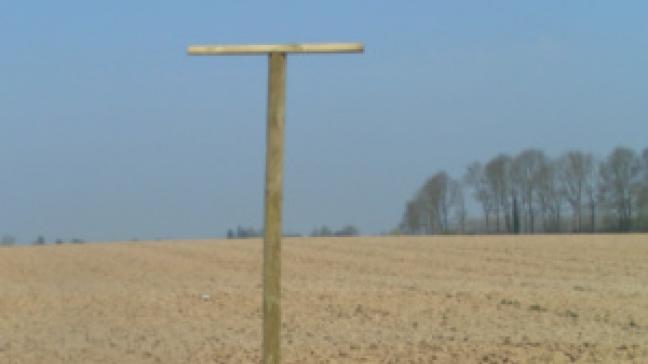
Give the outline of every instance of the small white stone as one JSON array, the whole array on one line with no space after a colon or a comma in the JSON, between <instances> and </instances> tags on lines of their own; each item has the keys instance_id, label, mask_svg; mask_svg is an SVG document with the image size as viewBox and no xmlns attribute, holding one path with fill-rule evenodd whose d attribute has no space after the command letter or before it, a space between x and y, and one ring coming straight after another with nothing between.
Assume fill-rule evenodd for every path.
<instances>
[{"instance_id":1,"label":"small white stone","mask_svg":"<svg viewBox=\"0 0 648 364\"><path fill-rule=\"evenodd\" d=\"M210 299L210 295L208 294L202 294L201 297L201 299L206 301Z\"/></svg>"}]
</instances>

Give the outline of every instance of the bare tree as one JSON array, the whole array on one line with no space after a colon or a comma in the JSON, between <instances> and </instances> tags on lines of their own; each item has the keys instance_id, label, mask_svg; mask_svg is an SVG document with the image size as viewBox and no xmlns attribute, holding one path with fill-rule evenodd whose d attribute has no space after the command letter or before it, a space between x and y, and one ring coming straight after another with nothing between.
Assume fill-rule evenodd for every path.
<instances>
[{"instance_id":1,"label":"bare tree","mask_svg":"<svg viewBox=\"0 0 648 364\"><path fill-rule=\"evenodd\" d=\"M485 174L484 168L480 162L476 161L468 165L464 178L465 183L473 189L473 196L481 205L485 221L485 227L486 231L490 231L489 217L494 208L494 206L497 202L492 194L492 190L489 186L489 184Z\"/></svg>"},{"instance_id":2,"label":"bare tree","mask_svg":"<svg viewBox=\"0 0 648 364\"><path fill-rule=\"evenodd\" d=\"M451 222L450 220L453 215L457 217L457 211L462 202L463 197L459 182L453 179L445 172L441 171L429 178L425 183L417 195L416 201L416 205L420 206L419 211L427 234L438 233L449 233L451 230Z\"/></svg>"},{"instance_id":3,"label":"bare tree","mask_svg":"<svg viewBox=\"0 0 648 364\"><path fill-rule=\"evenodd\" d=\"M443 228L441 206L441 196L443 192L443 185L446 177L444 173L437 173L425 182L417 197L417 199L422 207L424 225L426 234L430 234L441 231Z\"/></svg>"},{"instance_id":4,"label":"bare tree","mask_svg":"<svg viewBox=\"0 0 648 364\"><path fill-rule=\"evenodd\" d=\"M523 214L524 220L523 220L526 232L534 233L535 227L535 202L538 182L546 163L546 157L542 151L535 149L528 149L523 151L513 159L511 171L512 181L516 188L519 192L521 207Z\"/></svg>"},{"instance_id":5,"label":"bare tree","mask_svg":"<svg viewBox=\"0 0 648 364\"><path fill-rule=\"evenodd\" d=\"M587 176L585 187L585 191L587 200L587 209L589 213L589 231L593 233L597 231L598 227L597 224L598 216L598 212L600 203L598 194L600 182L598 167L597 163L593 159L592 166L592 170Z\"/></svg>"},{"instance_id":6,"label":"bare tree","mask_svg":"<svg viewBox=\"0 0 648 364\"><path fill-rule=\"evenodd\" d=\"M511 231L510 216L510 210L512 202L511 196L512 196L513 187L510 182L510 174L512 161L510 157L504 154L500 154L487 163L484 170L485 174L485 179L488 186L489 192L494 202L494 211L496 219L496 232L500 232L500 217L503 213L507 231Z\"/></svg>"},{"instance_id":7,"label":"bare tree","mask_svg":"<svg viewBox=\"0 0 648 364\"><path fill-rule=\"evenodd\" d=\"M642 231L648 231L648 147L642 151L640 164L641 172L641 178L638 183L637 194L637 227Z\"/></svg>"},{"instance_id":8,"label":"bare tree","mask_svg":"<svg viewBox=\"0 0 648 364\"><path fill-rule=\"evenodd\" d=\"M601 186L600 184L600 195L605 206L608 212L609 223L618 231L628 231L632 229L633 207L636 190L636 184L639 176L640 168L640 162L635 152L631 149L623 147L616 147L604 162L601 163L600 168Z\"/></svg>"},{"instance_id":9,"label":"bare tree","mask_svg":"<svg viewBox=\"0 0 648 364\"><path fill-rule=\"evenodd\" d=\"M561 232L561 215L563 204L564 194L559 181L559 171L558 166L559 162L555 161L545 161L541 167L537 181L537 190L536 194L542 217L543 227L544 232Z\"/></svg>"},{"instance_id":10,"label":"bare tree","mask_svg":"<svg viewBox=\"0 0 648 364\"><path fill-rule=\"evenodd\" d=\"M461 182L453 180L451 187L452 202L454 207L454 215L456 222L456 230L460 233L465 233L466 229L467 212L465 202L464 192L463 185Z\"/></svg>"},{"instance_id":11,"label":"bare tree","mask_svg":"<svg viewBox=\"0 0 648 364\"><path fill-rule=\"evenodd\" d=\"M519 208L516 195L513 196L512 216L513 222L512 221L513 227L512 232L515 234L519 234L520 232Z\"/></svg>"},{"instance_id":12,"label":"bare tree","mask_svg":"<svg viewBox=\"0 0 648 364\"><path fill-rule=\"evenodd\" d=\"M594 167L593 158L591 154L585 153L578 151L569 151L560 158L559 171L561 186L565 198L572 210L572 230L579 232L583 232L583 207L586 196L588 185L588 180L592 174Z\"/></svg>"},{"instance_id":13,"label":"bare tree","mask_svg":"<svg viewBox=\"0 0 648 364\"><path fill-rule=\"evenodd\" d=\"M403 233L408 234L419 234L421 231L421 210L419 205L416 200L412 200L407 202L400 229Z\"/></svg>"}]
</instances>

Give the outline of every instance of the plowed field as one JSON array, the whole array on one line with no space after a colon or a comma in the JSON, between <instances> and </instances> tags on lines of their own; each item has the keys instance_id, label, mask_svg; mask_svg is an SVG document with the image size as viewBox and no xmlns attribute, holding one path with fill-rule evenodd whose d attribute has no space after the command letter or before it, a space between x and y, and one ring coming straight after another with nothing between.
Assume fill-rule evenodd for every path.
<instances>
[{"instance_id":1,"label":"plowed field","mask_svg":"<svg viewBox=\"0 0 648 364\"><path fill-rule=\"evenodd\" d=\"M284 239L283 272L283 358L285 363L429 363L498 363L625 362L648 363L648 235L556 236L296 238ZM261 325L261 240L204 240L13 247L0 248L0 363L251 363L260 361Z\"/></svg>"}]
</instances>

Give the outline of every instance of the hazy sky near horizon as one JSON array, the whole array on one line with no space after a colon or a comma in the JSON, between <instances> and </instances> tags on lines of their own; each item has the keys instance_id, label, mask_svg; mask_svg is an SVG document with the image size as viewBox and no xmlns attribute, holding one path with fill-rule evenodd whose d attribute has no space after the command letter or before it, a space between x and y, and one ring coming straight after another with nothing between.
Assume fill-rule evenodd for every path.
<instances>
[{"instance_id":1,"label":"hazy sky near horizon","mask_svg":"<svg viewBox=\"0 0 648 364\"><path fill-rule=\"evenodd\" d=\"M85 2L5 1L0 4L0 234L11 234L26 243L42 233L48 240L78 237L91 240L222 237L229 226L261 226L265 137L266 58L262 57L188 57L184 51L187 44L346 41L364 41L367 51L361 55L305 55L288 57L284 223L285 231L307 233L316 225L356 224L364 234L386 231L398 224L404 204L429 175L441 169L460 177L467 163L536 146L554 157L570 149L582 149L603 156L619 144L638 150L648 146L648 2L550 1L535 2L425 1L269 1L133 1Z\"/></svg>"}]
</instances>

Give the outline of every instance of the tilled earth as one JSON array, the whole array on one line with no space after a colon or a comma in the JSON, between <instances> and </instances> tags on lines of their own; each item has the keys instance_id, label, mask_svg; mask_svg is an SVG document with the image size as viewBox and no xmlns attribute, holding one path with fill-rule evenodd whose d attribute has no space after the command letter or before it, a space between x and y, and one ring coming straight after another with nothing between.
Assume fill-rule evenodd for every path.
<instances>
[{"instance_id":1,"label":"tilled earth","mask_svg":"<svg viewBox=\"0 0 648 364\"><path fill-rule=\"evenodd\" d=\"M623 362L648 363L648 235L557 235L553 236L511 236L292 238L284 240L283 265L283 361L287 363L616 363ZM261 326L261 240L205 240L14 247L0 247L0 363L251 363L260 362Z\"/></svg>"}]
</instances>

